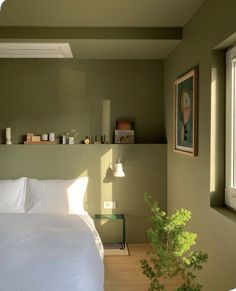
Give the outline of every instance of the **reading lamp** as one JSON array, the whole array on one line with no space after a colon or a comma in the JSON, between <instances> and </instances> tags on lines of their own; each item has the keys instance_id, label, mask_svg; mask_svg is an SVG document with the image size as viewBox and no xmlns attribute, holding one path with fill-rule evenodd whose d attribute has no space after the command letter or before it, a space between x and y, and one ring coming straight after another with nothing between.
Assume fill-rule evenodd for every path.
<instances>
[{"instance_id":1,"label":"reading lamp","mask_svg":"<svg viewBox=\"0 0 236 291\"><path fill-rule=\"evenodd\" d=\"M124 174L122 163L121 164L120 159L118 159L118 163L115 163L115 167L113 175L115 177L125 177L125 172Z\"/></svg>"}]
</instances>

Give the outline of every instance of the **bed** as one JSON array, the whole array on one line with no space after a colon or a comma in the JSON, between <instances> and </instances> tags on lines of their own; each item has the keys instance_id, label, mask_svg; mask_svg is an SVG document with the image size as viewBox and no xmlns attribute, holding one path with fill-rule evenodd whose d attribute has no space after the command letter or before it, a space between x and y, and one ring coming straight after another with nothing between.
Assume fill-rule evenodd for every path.
<instances>
[{"instance_id":1,"label":"bed","mask_svg":"<svg viewBox=\"0 0 236 291\"><path fill-rule=\"evenodd\" d=\"M0 181L0 291L50 291L54 290L61 291L102 291L104 274L103 261L103 249L101 241L91 218L83 208L82 204L78 205L83 199L85 187L81 187L81 180L47 180L43 181L33 179L21 178L22 179ZM69 200L74 194L75 205L70 205ZM4 187L4 183L11 184L10 188ZM19 187L11 187L17 181ZM80 196L78 200L75 196Z\"/></svg>"}]
</instances>

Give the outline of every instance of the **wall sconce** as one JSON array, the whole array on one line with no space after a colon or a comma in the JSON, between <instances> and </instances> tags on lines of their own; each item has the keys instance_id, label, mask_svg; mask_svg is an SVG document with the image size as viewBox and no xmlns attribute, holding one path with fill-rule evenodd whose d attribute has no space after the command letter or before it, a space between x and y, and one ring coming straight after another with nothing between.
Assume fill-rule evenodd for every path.
<instances>
[{"instance_id":1,"label":"wall sconce","mask_svg":"<svg viewBox=\"0 0 236 291\"><path fill-rule=\"evenodd\" d=\"M124 174L122 163L121 164L120 160L119 158L118 163L115 163L115 167L113 175L115 177L125 177L125 172Z\"/></svg>"},{"instance_id":2,"label":"wall sconce","mask_svg":"<svg viewBox=\"0 0 236 291\"><path fill-rule=\"evenodd\" d=\"M120 159L118 159L118 161L114 166L114 171L112 168L112 163L110 163L110 164L107 170L106 169L106 174L103 180L103 183L110 183L114 182L116 177L125 177L125 172L124 174L122 163L121 164Z\"/></svg>"},{"instance_id":3,"label":"wall sconce","mask_svg":"<svg viewBox=\"0 0 236 291\"><path fill-rule=\"evenodd\" d=\"M3 3L5 0L0 0L0 9L1 11L1 7Z\"/></svg>"}]
</instances>

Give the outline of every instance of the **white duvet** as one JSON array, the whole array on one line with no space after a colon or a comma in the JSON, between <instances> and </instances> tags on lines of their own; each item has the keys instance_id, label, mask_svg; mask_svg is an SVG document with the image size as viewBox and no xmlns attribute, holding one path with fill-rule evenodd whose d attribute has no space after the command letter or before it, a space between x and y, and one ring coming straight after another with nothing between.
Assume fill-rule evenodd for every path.
<instances>
[{"instance_id":1,"label":"white duvet","mask_svg":"<svg viewBox=\"0 0 236 291\"><path fill-rule=\"evenodd\" d=\"M80 215L22 214L0 214L0 291L103 291L103 285L104 272L103 263L103 248L99 237L94 227L92 219L87 215L78 216Z\"/></svg>"}]
</instances>

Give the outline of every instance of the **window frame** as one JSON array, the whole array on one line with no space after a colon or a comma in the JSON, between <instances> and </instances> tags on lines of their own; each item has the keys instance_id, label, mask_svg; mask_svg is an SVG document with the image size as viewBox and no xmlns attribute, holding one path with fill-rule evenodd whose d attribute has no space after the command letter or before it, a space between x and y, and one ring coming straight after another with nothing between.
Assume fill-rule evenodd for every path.
<instances>
[{"instance_id":1,"label":"window frame","mask_svg":"<svg viewBox=\"0 0 236 291\"><path fill-rule=\"evenodd\" d=\"M225 178L225 204L229 207L236 211L236 46L230 48L226 53L226 140L225 165L226 169Z\"/></svg>"}]
</instances>

